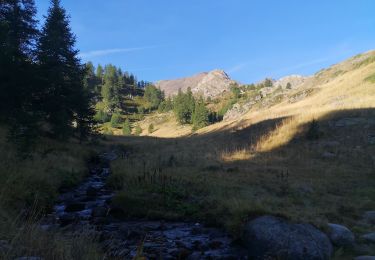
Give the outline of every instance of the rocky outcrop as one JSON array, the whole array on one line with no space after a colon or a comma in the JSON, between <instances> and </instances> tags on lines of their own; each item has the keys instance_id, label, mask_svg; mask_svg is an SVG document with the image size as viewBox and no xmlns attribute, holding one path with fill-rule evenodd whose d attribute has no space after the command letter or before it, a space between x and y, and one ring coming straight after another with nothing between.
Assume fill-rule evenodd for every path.
<instances>
[{"instance_id":1,"label":"rocky outcrop","mask_svg":"<svg viewBox=\"0 0 375 260\"><path fill-rule=\"evenodd\" d=\"M329 237L333 243L335 245L339 247L351 247L353 246L355 242L355 238L353 233L346 227L338 224L334 224L330 223L328 224L329 230Z\"/></svg>"},{"instance_id":2,"label":"rocky outcrop","mask_svg":"<svg viewBox=\"0 0 375 260\"><path fill-rule=\"evenodd\" d=\"M159 81L155 83L156 87L157 87L164 91L166 96L172 96L177 94L179 89L186 91L190 87L193 93L202 95L207 98L207 97L211 97L211 98L219 96L221 94L230 90L231 85L236 83L234 80L230 79L228 75L222 70L214 70L209 72L205 72L189 77L179 79L171 80L165 80Z\"/></svg>"},{"instance_id":3,"label":"rocky outcrop","mask_svg":"<svg viewBox=\"0 0 375 260\"><path fill-rule=\"evenodd\" d=\"M245 244L248 250L248 254L250 259L307 259L329 259L332 254L332 246L328 237L322 232L310 224L295 224L281 218L272 216L264 216L255 219L246 224L245 228L244 237Z\"/></svg>"},{"instance_id":4,"label":"rocky outcrop","mask_svg":"<svg viewBox=\"0 0 375 260\"><path fill-rule=\"evenodd\" d=\"M279 87L279 86L284 89L291 88L289 89L294 89L299 87L307 81L310 77L306 77L299 75L290 75L279 79L279 80L274 81L273 84L275 87Z\"/></svg>"},{"instance_id":5,"label":"rocky outcrop","mask_svg":"<svg viewBox=\"0 0 375 260\"><path fill-rule=\"evenodd\" d=\"M363 215L363 219L366 223L371 224L375 224L375 211L368 211Z\"/></svg>"},{"instance_id":6,"label":"rocky outcrop","mask_svg":"<svg viewBox=\"0 0 375 260\"><path fill-rule=\"evenodd\" d=\"M249 102L242 105L237 103L233 105L233 107L224 114L223 120L226 121L234 120L239 118L250 110L253 105L257 103L253 101L251 102Z\"/></svg>"},{"instance_id":7,"label":"rocky outcrop","mask_svg":"<svg viewBox=\"0 0 375 260\"><path fill-rule=\"evenodd\" d=\"M370 233L366 234L361 237L363 240L369 243L375 243L375 232Z\"/></svg>"}]
</instances>

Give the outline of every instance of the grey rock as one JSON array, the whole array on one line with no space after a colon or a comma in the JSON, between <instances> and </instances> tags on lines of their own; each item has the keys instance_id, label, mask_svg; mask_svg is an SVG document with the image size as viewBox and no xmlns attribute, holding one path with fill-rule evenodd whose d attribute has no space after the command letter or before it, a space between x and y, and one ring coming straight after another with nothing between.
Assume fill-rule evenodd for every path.
<instances>
[{"instance_id":1,"label":"grey rock","mask_svg":"<svg viewBox=\"0 0 375 260\"><path fill-rule=\"evenodd\" d=\"M99 193L100 189L99 187L91 186L89 187L88 187L86 192L87 196L93 197L97 195Z\"/></svg>"},{"instance_id":2,"label":"grey rock","mask_svg":"<svg viewBox=\"0 0 375 260\"><path fill-rule=\"evenodd\" d=\"M354 260L375 260L375 256L357 256L359 257L355 257Z\"/></svg>"},{"instance_id":3,"label":"grey rock","mask_svg":"<svg viewBox=\"0 0 375 260\"><path fill-rule=\"evenodd\" d=\"M272 216L263 216L251 221L245 225L244 240L246 246L248 250L249 259L264 259L267 257L272 257L295 260L300 259L329 259L332 254L332 246L330 240L325 234L310 224L297 224L291 223L284 219Z\"/></svg>"},{"instance_id":4,"label":"grey rock","mask_svg":"<svg viewBox=\"0 0 375 260\"><path fill-rule=\"evenodd\" d=\"M0 240L0 254L3 253L5 253L11 250L12 247L10 245L8 241L4 240Z\"/></svg>"},{"instance_id":5,"label":"grey rock","mask_svg":"<svg viewBox=\"0 0 375 260\"><path fill-rule=\"evenodd\" d=\"M336 157L336 155L334 153L328 152L327 151L322 154L322 158L327 159L331 159Z\"/></svg>"},{"instance_id":6,"label":"grey rock","mask_svg":"<svg viewBox=\"0 0 375 260\"><path fill-rule=\"evenodd\" d=\"M92 216L95 217L105 217L108 213L108 208L106 207L97 207L93 209L92 212Z\"/></svg>"},{"instance_id":7,"label":"grey rock","mask_svg":"<svg viewBox=\"0 0 375 260\"><path fill-rule=\"evenodd\" d=\"M68 212L74 212L81 211L85 209L85 204L83 203L78 203L80 202L74 203L74 202L67 205L66 206L65 211Z\"/></svg>"},{"instance_id":8,"label":"grey rock","mask_svg":"<svg viewBox=\"0 0 375 260\"><path fill-rule=\"evenodd\" d=\"M369 134L368 137L368 142L370 145L374 145L375 143L375 134Z\"/></svg>"},{"instance_id":9,"label":"grey rock","mask_svg":"<svg viewBox=\"0 0 375 260\"><path fill-rule=\"evenodd\" d=\"M364 213L363 219L364 221L369 224L375 224L375 211L368 211Z\"/></svg>"},{"instance_id":10,"label":"grey rock","mask_svg":"<svg viewBox=\"0 0 375 260\"><path fill-rule=\"evenodd\" d=\"M77 219L77 218L74 214L70 214L66 213L60 216L59 217L60 222L61 226L65 226L70 224L76 221Z\"/></svg>"},{"instance_id":11,"label":"grey rock","mask_svg":"<svg viewBox=\"0 0 375 260\"><path fill-rule=\"evenodd\" d=\"M355 238L353 233L346 227L338 224L334 224L330 223L328 224L329 230L329 237L334 245L338 246L339 247L351 247L353 246L355 242Z\"/></svg>"},{"instance_id":12,"label":"grey rock","mask_svg":"<svg viewBox=\"0 0 375 260\"><path fill-rule=\"evenodd\" d=\"M362 236L362 239L366 241L366 242L375 243L375 232L371 232L373 233L369 233Z\"/></svg>"}]
</instances>

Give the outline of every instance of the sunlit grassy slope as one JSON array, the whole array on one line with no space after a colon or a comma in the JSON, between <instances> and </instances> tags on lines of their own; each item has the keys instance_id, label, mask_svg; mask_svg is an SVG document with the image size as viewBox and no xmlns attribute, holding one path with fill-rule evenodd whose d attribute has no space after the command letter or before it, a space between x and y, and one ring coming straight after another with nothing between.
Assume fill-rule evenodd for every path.
<instances>
[{"instance_id":1,"label":"sunlit grassy slope","mask_svg":"<svg viewBox=\"0 0 375 260\"><path fill-rule=\"evenodd\" d=\"M282 102L270 107L264 108L256 107L240 119L230 122L224 122L212 125L198 131L198 134L213 132L238 126L239 128L268 119L279 118L286 116L299 116L297 125L313 118L318 118L329 112L346 109L363 108L370 108L375 106L374 98L375 92L374 83L375 85L375 51L371 51L366 53L358 55L343 62L335 65L327 69L323 69L314 75L301 86L288 94L289 97L296 96L304 92L308 93L308 97L302 98L299 102L291 103L288 98ZM155 131L151 136L160 137L169 137L184 136L190 134L190 131L178 131L173 118L161 122L153 121L152 117L147 119L158 126L159 131ZM296 122L289 121L290 125ZM143 133L147 136L147 130ZM293 136L293 132L288 134ZM275 144L277 145L277 139Z\"/></svg>"},{"instance_id":2,"label":"sunlit grassy slope","mask_svg":"<svg viewBox=\"0 0 375 260\"><path fill-rule=\"evenodd\" d=\"M359 221L364 211L375 209L375 145L370 141L375 132L375 84L373 80L375 72L375 52L368 52L331 67L314 75L302 86L289 93L289 97L307 93L303 99L292 103L287 97L277 104L254 108L240 119L232 122L223 122L203 128L194 134L178 133L171 122L154 125L161 130L152 133L153 137L109 137L109 143L118 145L126 156L112 164L114 173L109 183L120 190L114 202L130 215L169 218L192 218L223 226L240 237L240 228L244 221L252 216L267 213L285 216L292 219L310 222L323 226L328 222L346 224L358 234L372 228L362 226ZM312 119L317 119L322 135L320 139L312 141L306 139L306 132Z\"/></svg>"}]
</instances>

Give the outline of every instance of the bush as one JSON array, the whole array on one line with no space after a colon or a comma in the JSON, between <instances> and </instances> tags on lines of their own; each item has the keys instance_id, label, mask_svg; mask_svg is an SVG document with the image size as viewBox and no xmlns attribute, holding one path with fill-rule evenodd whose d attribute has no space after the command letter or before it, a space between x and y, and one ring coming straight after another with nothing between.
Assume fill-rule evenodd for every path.
<instances>
[{"instance_id":1,"label":"bush","mask_svg":"<svg viewBox=\"0 0 375 260\"><path fill-rule=\"evenodd\" d=\"M118 113L114 113L111 118L111 122L110 122L112 127L117 127L121 122L121 115Z\"/></svg>"},{"instance_id":2,"label":"bush","mask_svg":"<svg viewBox=\"0 0 375 260\"><path fill-rule=\"evenodd\" d=\"M150 133L150 134L154 132L154 125L151 123L148 128L148 133Z\"/></svg>"},{"instance_id":3,"label":"bush","mask_svg":"<svg viewBox=\"0 0 375 260\"><path fill-rule=\"evenodd\" d=\"M137 125L135 129L135 135L139 136L142 132L143 131L141 127L138 125Z\"/></svg>"},{"instance_id":4,"label":"bush","mask_svg":"<svg viewBox=\"0 0 375 260\"><path fill-rule=\"evenodd\" d=\"M109 121L110 119L110 115L109 117L108 113L104 112L103 110L99 110L99 112L98 110L94 117L94 120L100 123L105 123Z\"/></svg>"},{"instance_id":5,"label":"bush","mask_svg":"<svg viewBox=\"0 0 375 260\"><path fill-rule=\"evenodd\" d=\"M145 108L143 106L139 106L141 107L137 107L139 108L137 109L139 114L144 114L145 112Z\"/></svg>"},{"instance_id":6,"label":"bush","mask_svg":"<svg viewBox=\"0 0 375 260\"><path fill-rule=\"evenodd\" d=\"M129 119L126 119L123 125L122 132L123 130L123 135L131 135L131 127Z\"/></svg>"}]
</instances>

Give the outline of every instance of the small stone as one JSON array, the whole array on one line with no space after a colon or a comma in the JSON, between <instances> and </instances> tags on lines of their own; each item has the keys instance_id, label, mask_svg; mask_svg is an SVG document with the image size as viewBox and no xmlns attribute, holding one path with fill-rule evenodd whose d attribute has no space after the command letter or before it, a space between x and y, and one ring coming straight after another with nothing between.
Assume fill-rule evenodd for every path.
<instances>
[{"instance_id":1,"label":"small stone","mask_svg":"<svg viewBox=\"0 0 375 260\"><path fill-rule=\"evenodd\" d=\"M329 237L333 243L335 245L339 247L349 247L353 246L355 242L355 238L353 234L347 227L337 224L328 223L329 231Z\"/></svg>"},{"instance_id":2,"label":"small stone","mask_svg":"<svg viewBox=\"0 0 375 260\"><path fill-rule=\"evenodd\" d=\"M87 196L94 197L97 195L100 190L98 187L97 187L92 186L88 187L86 192Z\"/></svg>"},{"instance_id":3,"label":"small stone","mask_svg":"<svg viewBox=\"0 0 375 260\"><path fill-rule=\"evenodd\" d=\"M105 207L97 207L93 209L92 212L92 217L105 217L107 215L108 211L109 210Z\"/></svg>"},{"instance_id":4,"label":"small stone","mask_svg":"<svg viewBox=\"0 0 375 260\"><path fill-rule=\"evenodd\" d=\"M220 241L211 241L209 244L210 249L218 249L222 247L223 243Z\"/></svg>"},{"instance_id":5,"label":"small stone","mask_svg":"<svg viewBox=\"0 0 375 260\"><path fill-rule=\"evenodd\" d=\"M81 211L85 209L85 204L83 203L72 203L67 205L66 206L65 211L68 212L74 212Z\"/></svg>"},{"instance_id":6,"label":"small stone","mask_svg":"<svg viewBox=\"0 0 375 260\"><path fill-rule=\"evenodd\" d=\"M60 216L59 219L61 226L65 226L70 224L76 221L76 216L73 214L64 214Z\"/></svg>"},{"instance_id":7,"label":"small stone","mask_svg":"<svg viewBox=\"0 0 375 260\"><path fill-rule=\"evenodd\" d=\"M362 240L363 239L366 241L371 243L375 243L375 232L371 232L373 233L369 233L362 236Z\"/></svg>"},{"instance_id":8,"label":"small stone","mask_svg":"<svg viewBox=\"0 0 375 260\"><path fill-rule=\"evenodd\" d=\"M333 153L329 152L325 152L322 154L322 158L327 159L331 159L336 157L337 156Z\"/></svg>"}]
</instances>

